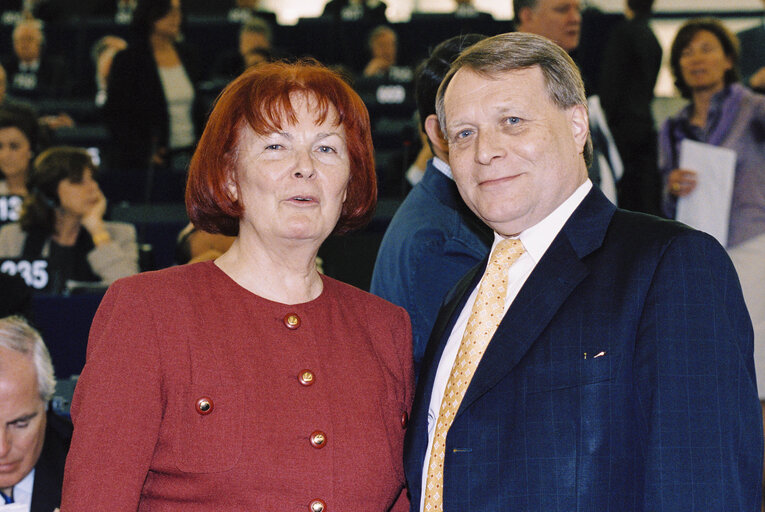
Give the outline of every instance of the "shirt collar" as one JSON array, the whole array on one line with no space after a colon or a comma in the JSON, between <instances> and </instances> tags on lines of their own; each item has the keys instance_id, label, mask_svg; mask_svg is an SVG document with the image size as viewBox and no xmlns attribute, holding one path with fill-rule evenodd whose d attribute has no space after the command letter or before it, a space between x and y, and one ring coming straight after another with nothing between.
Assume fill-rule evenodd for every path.
<instances>
[{"instance_id":1,"label":"shirt collar","mask_svg":"<svg viewBox=\"0 0 765 512\"><path fill-rule=\"evenodd\" d=\"M32 493L33 491L35 470L33 468L22 480L13 487L13 498L15 504L31 504ZM3 511L3 505L0 505L0 511ZM0 503L2 503L1 499Z\"/></svg>"},{"instance_id":2,"label":"shirt collar","mask_svg":"<svg viewBox=\"0 0 765 512\"><path fill-rule=\"evenodd\" d=\"M452 171L448 163L435 156L434 156L432 160L433 166L439 171L453 181L453 176Z\"/></svg>"},{"instance_id":3,"label":"shirt collar","mask_svg":"<svg viewBox=\"0 0 765 512\"><path fill-rule=\"evenodd\" d=\"M569 218L592 188L592 182L588 179L577 188L565 201L546 217L535 225L521 232L516 238L520 239L526 251L537 264ZM504 237L495 232L492 250Z\"/></svg>"}]
</instances>

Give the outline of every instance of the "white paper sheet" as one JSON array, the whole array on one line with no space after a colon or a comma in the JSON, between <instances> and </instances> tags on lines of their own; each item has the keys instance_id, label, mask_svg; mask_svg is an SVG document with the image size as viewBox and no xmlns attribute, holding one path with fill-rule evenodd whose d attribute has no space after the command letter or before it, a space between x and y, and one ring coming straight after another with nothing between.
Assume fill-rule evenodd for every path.
<instances>
[{"instance_id":1,"label":"white paper sheet","mask_svg":"<svg viewBox=\"0 0 765 512\"><path fill-rule=\"evenodd\" d=\"M727 245L729 221L736 162L736 151L729 149L685 139L681 143L679 166L683 169L697 171L697 186L689 195L679 198L677 203L676 220L714 236L723 246Z\"/></svg>"}]
</instances>

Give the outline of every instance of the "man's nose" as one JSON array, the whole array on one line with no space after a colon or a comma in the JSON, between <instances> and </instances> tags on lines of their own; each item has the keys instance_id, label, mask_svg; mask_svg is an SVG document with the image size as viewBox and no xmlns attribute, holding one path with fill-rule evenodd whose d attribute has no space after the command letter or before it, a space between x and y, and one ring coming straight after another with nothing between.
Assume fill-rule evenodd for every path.
<instances>
[{"instance_id":1,"label":"man's nose","mask_svg":"<svg viewBox=\"0 0 765 512\"><path fill-rule=\"evenodd\" d=\"M502 157L506 154L506 150L498 133L494 130L489 130L478 134L476 142L476 161L484 165L489 165L493 159Z\"/></svg>"}]
</instances>

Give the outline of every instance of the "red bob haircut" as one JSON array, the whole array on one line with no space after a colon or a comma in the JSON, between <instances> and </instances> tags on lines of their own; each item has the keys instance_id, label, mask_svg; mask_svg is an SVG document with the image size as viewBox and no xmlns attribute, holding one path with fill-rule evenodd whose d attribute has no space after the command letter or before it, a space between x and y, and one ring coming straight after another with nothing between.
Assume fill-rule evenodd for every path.
<instances>
[{"instance_id":1,"label":"red bob haircut","mask_svg":"<svg viewBox=\"0 0 765 512\"><path fill-rule=\"evenodd\" d=\"M244 207L230 196L228 185L236 179L234 171L237 161L239 136L243 127L248 126L257 134L264 135L281 130L281 123L296 122L295 112L289 99L294 94L303 94L315 101L317 122L323 122L336 110L338 126L344 128L350 161L350 176L346 199L334 233L342 234L365 225L373 214L377 197L377 187L369 115L361 99L339 75L315 61L304 60L296 63L281 62L261 64L239 76L222 91L215 104L190 164L185 198L188 215L195 226L208 232L234 236L238 234L240 218Z\"/></svg>"}]
</instances>

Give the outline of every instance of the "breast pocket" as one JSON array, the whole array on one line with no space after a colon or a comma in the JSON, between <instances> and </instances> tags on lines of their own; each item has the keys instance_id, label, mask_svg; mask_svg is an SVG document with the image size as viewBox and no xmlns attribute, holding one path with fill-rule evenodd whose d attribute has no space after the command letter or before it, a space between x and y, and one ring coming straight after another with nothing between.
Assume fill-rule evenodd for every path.
<instances>
[{"instance_id":1,"label":"breast pocket","mask_svg":"<svg viewBox=\"0 0 765 512\"><path fill-rule=\"evenodd\" d=\"M618 371L621 358L616 354L606 354L601 357L571 361L557 361L539 365L528 368L525 381L527 394L531 394L577 387L612 380Z\"/></svg>"},{"instance_id":2,"label":"breast pocket","mask_svg":"<svg viewBox=\"0 0 765 512\"><path fill-rule=\"evenodd\" d=\"M237 464L242 450L242 391L234 384L217 383L213 384L192 384L179 391L171 408L177 434L174 439L173 450L178 469L184 472L195 473L219 472L229 470Z\"/></svg>"}]
</instances>

